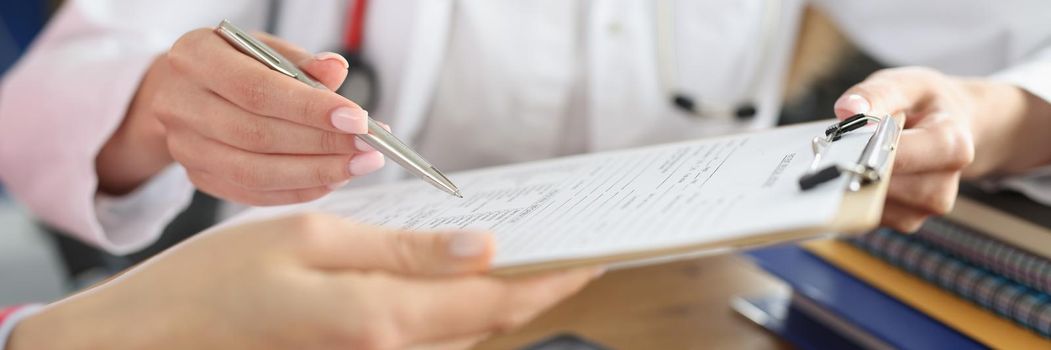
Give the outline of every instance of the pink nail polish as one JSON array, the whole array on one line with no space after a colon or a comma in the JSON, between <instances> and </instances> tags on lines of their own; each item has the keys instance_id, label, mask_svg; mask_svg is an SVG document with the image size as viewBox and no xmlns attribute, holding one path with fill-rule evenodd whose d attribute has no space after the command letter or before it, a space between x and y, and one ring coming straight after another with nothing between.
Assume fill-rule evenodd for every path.
<instances>
[{"instance_id":1,"label":"pink nail polish","mask_svg":"<svg viewBox=\"0 0 1051 350\"><path fill-rule=\"evenodd\" d=\"M331 112L330 117L332 125L339 130L352 134L363 134L368 132L368 124L367 122L368 116L367 112L360 108L344 107L339 107Z\"/></svg>"},{"instance_id":2,"label":"pink nail polish","mask_svg":"<svg viewBox=\"0 0 1051 350\"><path fill-rule=\"evenodd\" d=\"M487 246L487 240L479 234L464 232L461 233L454 233L450 239L447 248L450 255L454 257L463 258L469 258L478 256L485 253Z\"/></svg>"},{"instance_id":3,"label":"pink nail polish","mask_svg":"<svg viewBox=\"0 0 1051 350\"><path fill-rule=\"evenodd\" d=\"M344 56L331 52L323 52L315 55L312 59L319 61L330 60L334 60L339 62L345 69L349 69L349 63Z\"/></svg>"},{"instance_id":4,"label":"pink nail polish","mask_svg":"<svg viewBox=\"0 0 1051 350\"><path fill-rule=\"evenodd\" d=\"M375 152L362 153L355 156L350 160L349 167L350 173L354 176L362 176L374 172L383 167L385 160L382 154Z\"/></svg>"}]
</instances>

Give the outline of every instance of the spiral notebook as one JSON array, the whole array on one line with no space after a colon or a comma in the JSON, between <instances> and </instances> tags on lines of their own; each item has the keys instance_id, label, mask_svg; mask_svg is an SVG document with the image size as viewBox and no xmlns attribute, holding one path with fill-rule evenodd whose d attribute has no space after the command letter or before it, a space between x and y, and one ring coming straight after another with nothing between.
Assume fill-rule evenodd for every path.
<instances>
[{"instance_id":1,"label":"spiral notebook","mask_svg":"<svg viewBox=\"0 0 1051 350\"><path fill-rule=\"evenodd\" d=\"M805 243L806 250L857 278L879 289L896 299L992 348L1001 349L1045 349L1051 347L1051 343L1039 335L979 307L934 284L929 283L922 278L900 269L877 257L869 254L864 250L842 240L820 240Z\"/></svg>"},{"instance_id":2,"label":"spiral notebook","mask_svg":"<svg viewBox=\"0 0 1051 350\"><path fill-rule=\"evenodd\" d=\"M851 243L886 261L947 290L986 309L1029 329L1042 336L1051 338L1051 296L1005 277L981 268L956 257L911 235L903 234L886 229L881 229L874 232L852 239Z\"/></svg>"},{"instance_id":3,"label":"spiral notebook","mask_svg":"<svg viewBox=\"0 0 1051 350\"><path fill-rule=\"evenodd\" d=\"M307 211L327 212L375 225L416 230L470 229L493 232L496 242L493 273L509 274L586 265L646 260L653 261L806 238L831 232L862 232L878 225L887 186L888 178L902 117L857 121L851 129L836 129L844 123L823 121L717 138L582 155L450 174L450 178L461 186L465 199L451 197L416 179L379 186L342 190L313 202L291 206L252 209L232 221L252 220ZM802 190L801 179L809 184Z\"/></svg>"}]
</instances>

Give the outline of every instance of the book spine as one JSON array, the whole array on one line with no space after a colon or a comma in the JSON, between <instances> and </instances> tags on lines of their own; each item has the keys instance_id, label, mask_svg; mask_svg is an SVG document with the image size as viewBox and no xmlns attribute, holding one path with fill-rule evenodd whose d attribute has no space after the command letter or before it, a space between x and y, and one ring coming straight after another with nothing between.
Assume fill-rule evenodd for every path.
<instances>
[{"instance_id":1,"label":"book spine","mask_svg":"<svg viewBox=\"0 0 1051 350\"><path fill-rule=\"evenodd\" d=\"M969 227L951 222L941 218L934 218L928 220L920 230L915 234L917 238L939 248L965 261L985 268L1045 293L1051 292L1051 261L1022 249L989 237Z\"/></svg>"},{"instance_id":2,"label":"book spine","mask_svg":"<svg viewBox=\"0 0 1051 350\"><path fill-rule=\"evenodd\" d=\"M958 295L982 307L1010 320L1047 338L1051 338L1051 299L1049 295L957 258L929 244L909 235L903 235L887 229L882 229L848 240L871 254Z\"/></svg>"}]
</instances>

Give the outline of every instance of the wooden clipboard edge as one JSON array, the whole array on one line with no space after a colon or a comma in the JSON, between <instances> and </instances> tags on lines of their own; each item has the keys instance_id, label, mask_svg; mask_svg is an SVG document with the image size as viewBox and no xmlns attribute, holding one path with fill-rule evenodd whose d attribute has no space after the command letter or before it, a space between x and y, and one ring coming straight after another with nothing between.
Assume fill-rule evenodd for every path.
<instances>
[{"instance_id":1,"label":"wooden clipboard edge","mask_svg":"<svg viewBox=\"0 0 1051 350\"><path fill-rule=\"evenodd\" d=\"M611 255L584 258L556 260L503 267L490 270L489 275L506 277L539 273L552 270L635 262L658 258L666 258L670 260L693 257L709 250L726 249L740 250L793 241L817 238L823 234L840 233L859 234L876 228L880 221L895 157L897 150L896 142L887 160L888 165L877 183L864 187L858 191L845 193L838 212L827 224L813 227L771 232L764 234L729 240L722 240L689 245L635 251ZM894 115L900 130L904 125L904 115Z\"/></svg>"},{"instance_id":2,"label":"wooden clipboard edge","mask_svg":"<svg viewBox=\"0 0 1051 350\"><path fill-rule=\"evenodd\" d=\"M830 232L850 234L859 234L876 228L880 223L896 155L898 143L900 139L900 134L887 160L887 166L878 183L863 188L855 192L846 192L838 212L829 223L827 227ZM890 117L895 119L899 130L904 130L905 115L898 114Z\"/></svg>"}]
</instances>

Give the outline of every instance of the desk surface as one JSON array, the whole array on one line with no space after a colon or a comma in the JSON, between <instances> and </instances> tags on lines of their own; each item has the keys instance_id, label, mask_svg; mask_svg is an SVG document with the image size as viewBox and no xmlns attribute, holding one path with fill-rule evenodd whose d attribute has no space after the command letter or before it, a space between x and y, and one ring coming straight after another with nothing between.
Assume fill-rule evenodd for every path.
<instances>
[{"instance_id":1,"label":"desk surface","mask_svg":"<svg viewBox=\"0 0 1051 350\"><path fill-rule=\"evenodd\" d=\"M784 349L790 346L733 311L730 306L730 300L737 295L756 295L774 291L785 291L788 287L764 273L743 258L732 255L720 255L658 265L609 272L573 297L565 301L516 332L495 337L479 345L478 349L515 349L561 332L571 332L616 349L688 349L711 348L753 349Z\"/></svg>"}]
</instances>

